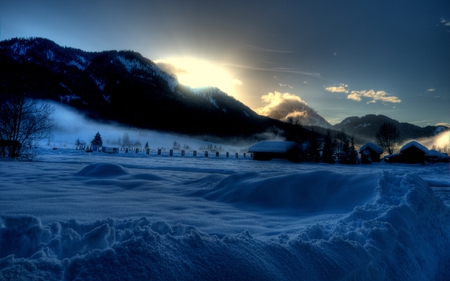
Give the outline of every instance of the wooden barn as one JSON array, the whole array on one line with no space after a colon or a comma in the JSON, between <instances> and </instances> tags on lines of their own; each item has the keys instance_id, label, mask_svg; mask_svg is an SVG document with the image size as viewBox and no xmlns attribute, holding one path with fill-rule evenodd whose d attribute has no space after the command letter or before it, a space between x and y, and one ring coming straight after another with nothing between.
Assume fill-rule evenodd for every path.
<instances>
[{"instance_id":1,"label":"wooden barn","mask_svg":"<svg viewBox=\"0 0 450 281\"><path fill-rule=\"evenodd\" d=\"M364 164L368 164L374 162L380 162L381 159L380 156L382 154L383 150L381 147L373 143L368 142L360 148L359 152L361 155L361 163Z\"/></svg>"},{"instance_id":2,"label":"wooden barn","mask_svg":"<svg viewBox=\"0 0 450 281\"><path fill-rule=\"evenodd\" d=\"M403 146L400 150L400 153L402 156L403 163L424 163L425 159L425 157L428 153L428 149L419 143L415 141L411 141Z\"/></svg>"},{"instance_id":3,"label":"wooden barn","mask_svg":"<svg viewBox=\"0 0 450 281\"><path fill-rule=\"evenodd\" d=\"M424 164L428 154L428 149L419 143L415 141L411 141L403 146L400 150L400 154L396 154L390 155L385 157L385 162L392 163L406 163L411 164L420 163Z\"/></svg>"},{"instance_id":4,"label":"wooden barn","mask_svg":"<svg viewBox=\"0 0 450 281\"><path fill-rule=\"evenodd\" d=\"M275 158L280 159L285 159L294 162L300 162L300 154L301 150L298 145L294 142L284 141L260 141L249 148L248 152L253 154L253 160L270 160Z\"/></svg>"}]
</instances>

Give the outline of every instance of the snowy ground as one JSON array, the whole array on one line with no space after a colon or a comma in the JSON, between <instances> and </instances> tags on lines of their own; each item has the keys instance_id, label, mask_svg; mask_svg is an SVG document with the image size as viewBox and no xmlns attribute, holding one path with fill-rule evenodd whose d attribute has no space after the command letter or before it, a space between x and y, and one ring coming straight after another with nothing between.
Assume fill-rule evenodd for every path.
<instances>
[{"instance_id":1,"label":"snowy ground","mask_svg":"<svg viewBox=\"0 0 450 281\"><path fill-rule=\"evenodd\" d=\"M120 280L450 280L450 188L449 165L444 163L426 166L389 164L358 165L296 164L280 160L261 162L241 157L211 156L207 158L201 153L195 158L190 152L182 158L177 151L174 156L138 153L119 154L87 153L69 148L60 148L56 150L45 149L40 162L18 162L0 158L0 214L2 219L0 229L0 280Z\"/></svg>"}]
</instances>

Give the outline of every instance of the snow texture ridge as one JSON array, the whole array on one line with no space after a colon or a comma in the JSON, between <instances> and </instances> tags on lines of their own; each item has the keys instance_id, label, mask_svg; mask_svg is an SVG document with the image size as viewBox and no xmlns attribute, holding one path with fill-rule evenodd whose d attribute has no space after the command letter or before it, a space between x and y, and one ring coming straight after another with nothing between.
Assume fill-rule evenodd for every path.
<instances>
[{"instance_id":1,"label":"snow texture ridge","mask_svg":"<svg viewBox=\"0 0 450 281\"><path fill-rule=\"evenodd\" d=\"M296 208L297 204L292 198L302 197L307 207L334 209L326 204L349 213L343 219L324 224L314 224L300 231L296 235L280 233L277 238L265 240L254 237L247 231L237 234L214 235L203 232L191 225L179 224L171 225L162 221L152 221L146 218L121 220L107 219L84 223L73 220L55 222L43 225L38 217L30 215L2 215L0 233L0 280L46 279L51 280L283 280L450 280L450 211L434 193L424 180L415 175L384 172L376 174L372 182L360 177L345 179L343 175L325 171L319 171L299 174L259 179L260 173L230 175L209 189L192 195L225 202L255 204L261 207L277 206L282 202ZM93 164L81 170L78 175L85 176L98 175L102 176L125 172L119 165ZM266 199L275 195L274 187L279 195L272 203ZM322 202L327 196L331 197L330 202ZM348 203L349 196L355 202ZM286 186L275 186L279 182ZM351 195L359 190L359 195Z\"/></svg>"},{"instance_id":2,"label":"snow texture ridge","mask_svg":"<svg viewBox=\"0 0 450 281\"><path fill-rule=\"evenodd\" d=\"M78 176L95 177L106 177L124 175L129 173L121 166L117 164L107 163L98 163L96 164L91 164L87 166L81 170L78 173L74 174Z\"/></svg>"}]
</instances>

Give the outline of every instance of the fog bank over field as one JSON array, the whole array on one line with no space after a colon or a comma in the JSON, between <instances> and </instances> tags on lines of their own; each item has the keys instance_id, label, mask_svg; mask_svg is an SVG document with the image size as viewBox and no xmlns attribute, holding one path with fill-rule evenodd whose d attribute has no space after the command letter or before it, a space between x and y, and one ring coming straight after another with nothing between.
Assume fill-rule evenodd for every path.
<instances>
[{"instance_id":1,"label":"fog bank over field","mask_svg":"<svg viewBox=\"0 0 450 281\"><path fill-rule=\"evenodd\" d=\"M244 150L253 144L257 139L276 140L283 140L282 131L272 130L254 136L254 139L244 140L217 138L204 136L202 141L200 136L196 138L151 130L133 128L114 123L104 124L90 119L71 107L61 104L52 102L51 104L55 107L55 112L53 115L54 122L53 139L49 142L55 146L70 147L74 146L77 139L84 140L88 145L97 131L101 134L105 146L119 146L118 141L122 139L124 133L127 133L132 143L139 142L143 147L147 141L151 149L162 148L171 149L175 141L182 147L187 146L191 149L197 150L201 147L206 147L209 145L221 145L224 149L228 149L230 152ZM449 149L450 139L450 131L446 131L429 138L422 138L416 140L429 149L438 149L442 150ZM408 140L398 145L398 149L405 144L412 140ZM442 126L445 124L438 124Z\"/></svg>"},{"instance_id":2,"label":"fog bank over field","mask_svg":"<svg viewBox=\"0 0 450 281\"><path fill-rule=\"evenodd\" d=\"M214 142L202 140L200 140L201 137L196 138L174 134L130 127L125 126L112 122L108 124L97 122L88 118L76 110L64 105L55 103L51 103L55 108L55 112L53 115L54 122L53 139L49 142L57 147L75 147L75 143L77 139L85 141L88 146L98 131L101 135L104 146L113 146L120 147L118 142L122 140L125 132L128 136L132 145L139 141L143 148L147 141L151 149L164 148L171 149L176 141L182 149L185 145L192 149L196 150L202 147L206 147L209 145L220 145L224 148L228 148L230 151L239 150L250 145L242 141L242 146L232 145L226 145L226 139L222 139L224 143L216 143L217 139L213 138ZM205 136L202 138L206 139L209 137Z\"/></svg>"}]
</instances>

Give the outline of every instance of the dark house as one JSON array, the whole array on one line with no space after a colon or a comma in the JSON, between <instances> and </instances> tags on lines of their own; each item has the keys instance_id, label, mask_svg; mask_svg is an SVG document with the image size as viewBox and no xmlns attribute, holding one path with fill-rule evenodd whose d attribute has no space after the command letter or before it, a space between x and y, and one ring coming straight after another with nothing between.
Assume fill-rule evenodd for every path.
<instances>
[{"instance_id":1,"label":"dark house","mask_svg":"<svg viewBox=\"0 0 450 281\"><path fill-rule=\"evenodd\" d=\"M390 163L406 163L411 164L420 163L424 164L429 152L427 148L415 141L411 141L403 146L400 150L400 154L393 154L385 157L385 162Z\"/></svg>"},{"instance_id":2,"label":"dark house","mask_svg":"<svg viewBox=\"0 0 450 281\"><path fill-rule=\"evenodd\" d=\"M380 162L381 159L380 156L382 154L383 150L381 147L373 143L368 142L360 148L359 152L361 155L361 163L364 164L368 164L374 162Z\"/></svg>"},{"instance_id":3,"label":"dark house","mask_svg":"<svg viewBox=\"0 0 450 281\"><path fill-rule=\"evenodd\" d=\"M280 159L286 159L293 162L300 162L300 154L301 150L298 145L294 142L284 141L260 141L249 148L248 152L253 154L253 160L270 160L275 158Z\"/></svg>"}]
</instances>

